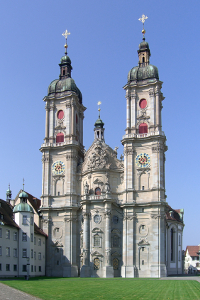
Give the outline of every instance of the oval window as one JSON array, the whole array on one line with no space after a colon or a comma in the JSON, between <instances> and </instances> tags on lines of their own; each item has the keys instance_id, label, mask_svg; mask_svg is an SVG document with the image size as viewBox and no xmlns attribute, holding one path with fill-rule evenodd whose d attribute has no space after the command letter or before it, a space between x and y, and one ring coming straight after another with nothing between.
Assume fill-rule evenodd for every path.
<instances>
[{"instance_id":1,"label":"oval window","mask_svg":"<svg viewBox=\"0 0 200 300\"><path fill-rule=\"evenodd\" d=\"M143 109L147 106L147 103L146 99L141 99L139 103L140 108Z\"/></svg>"},{"instance_id":2,"label":"oval window","mask_svg":"<svg viewBox=\"0 0 200 300\"><path fill-rule=\"evenodd\" d=\"M59 119L63 119L64 115L64 114L63 110L59 110L57 114L57 118Z\"/></svg>"}]
</instances>

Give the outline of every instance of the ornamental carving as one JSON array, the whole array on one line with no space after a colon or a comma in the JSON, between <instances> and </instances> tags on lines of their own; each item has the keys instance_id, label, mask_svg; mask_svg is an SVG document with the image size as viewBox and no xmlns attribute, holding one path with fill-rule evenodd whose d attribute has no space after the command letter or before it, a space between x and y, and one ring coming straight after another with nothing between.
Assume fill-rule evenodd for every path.
<instances>
[{"instance_id":1,"label":"ornamental carving","mask_svg":"<svg viewBox=\"0 0 200 300\"><path fill-rule=\"evenodd\" d=\"M49 157L43 157L42 160L42 162L49 162Z\"/></svg>"},{"instance_id":2,"label":"ornamental carving","mask_svg":"<svg viewBox=\"0 0 200 300\"><path fill-rule=\"evenodd\" d=\"M125 149L124 150L124 156L129 155L133 155L135 152L134 148L127 148Z\"/></svg>"},{"instance_id":3,"label":"ornamental carving","mask_svg":"<svg viewBox=\"0 0 200 300\"><path fill-rule=\"evenodd\" d=\"M70 155L66 155L66 160L76 159L77 161L78 157L77 155L69 154Z\"/></svg>"},{"instance_id":4,"label":"ornamental carving","mask_svg":"<svg viewBox=\"0 0 200 300\"><path fill-rule=\"evenodd\" d=\"M149 91L149 96L152 97L154 96L154 91L155 90L151 89Z\"/></svg>"},{"instance_id":5,"label":"ornamental carving","mask_svg":"<svg viewBox=\"0 0 200 300\"><path fill-rule=\"evenodd\" d=\"M97 144L98 145L94 148L94 152L92 152L91 156L88 157L88 169L94 168L97 169L110 168L110 165L108 165L108 156L105 149L101 149L103 148L101 146Z\"/></svg>"},{"instance_id":6,"label":"ornamental carving","mask_svg":"<svg viewBox=\"0 0 200 300\"><path fill-rule=\"evenodd\" d=\"M118 159L117 158L117 148L114 150L107 145L102 141L96 140L98 141L94 141L94 142L87 152L85 153L85 157L84 161L82 165L82 171L84 172L89 170L92 171L96 169L105 169L103 170L113 169L124 168L124 162Z\"/></svg>"},{"instance_id":7,"label":"ornamental carving","mask_svg":"<svg viewBox=\"0 0 200 300\"><path fill-rule=\"evenodd\" d=\"M109 218L111 215L111 210L107 210L104 212L104 216L107 218Z\"/></svg>"},{"instance_id":8,"label":"ornamental carving","mask_svg":"<svg viewBox=\"0 0 200 300\"><path fill-rule=\"evenodd\" d=\"M164 151L164 147L160 145L158 146L156 146L152 147L152 151L153 153L157 153L163 151Z\"/></svg>"}]
</instances>

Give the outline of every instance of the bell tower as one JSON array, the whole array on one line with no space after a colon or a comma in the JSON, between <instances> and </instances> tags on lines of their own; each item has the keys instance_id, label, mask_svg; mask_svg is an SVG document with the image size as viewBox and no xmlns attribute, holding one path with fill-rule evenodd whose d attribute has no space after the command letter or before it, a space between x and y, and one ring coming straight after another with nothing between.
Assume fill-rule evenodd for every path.
<instances>
[{"instance_id":1,"label":"bell tower","mask_svg":"<svg viewBox=\"0 0 200 300\"><path fill-rule=\"evenodd\" d=\"M48 89L48 95L44 98L46 113L46 125L44 143L41 145L43 173L42 178L42 194L41 198L42 202L41 210L43 215L43 229L48 235L47 269L46 271L48 276L70 276L68 277L78 276L78 265L76 253L77 242L76 238L77 224L76 224L79 197L77 178L77 165L83 161L84 154L83 141L83 121L85 108L82 103L82 95L71 76L72 67L70 58L67 54L67 38L70 33L66 30L63 34L66 40L65 46L65 53L60 62L60 73L59 78L51 82Z\"/></svg>"},{"instance_id":2,"label":"bell tower","mask_svg":"<svg viewBox=\"0 0 200 300\"><path fill-rule=\"evenodd\" d=\"M166 276L165 253L165 210L166 206L165 183L165 164L166 138L162 128L161 115L163 96L161 91L162 83L159 79L158 70L155 66L150 64L150 50L149 45L145 39L144 21L148 18L144 15L139 19L143 24L143 41L139 44L138 55L139 59L138 66L132 68L128 74L128 81L124 88L126 92L126 125L125 134L122 139L122 143L124 147L124 181L125 187L123 195L124 211L124 219L123 227L124 229L122 277L155 277ZM132 236L130 236L129 232L132 232ZM124 240L128 235L128 239Z\"/></svg>"}]
</instances>

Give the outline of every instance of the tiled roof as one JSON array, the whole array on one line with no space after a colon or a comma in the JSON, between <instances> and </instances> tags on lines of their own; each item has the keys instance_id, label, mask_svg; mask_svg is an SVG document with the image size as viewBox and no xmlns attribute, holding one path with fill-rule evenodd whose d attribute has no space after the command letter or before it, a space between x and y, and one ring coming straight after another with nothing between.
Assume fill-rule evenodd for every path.
<instances>
[{"instance_id":1,"label":"tiled roof","mask_svg":"<svg viewBox=\"0 0 200 300\"><path fill-rule=\"evenodd\" d=\"M42 236L48 237L48 235L44 233L42 229L40 228L34 223L34 232L37 234L44 235Z\"/></svg>"},{"instance_id":2,"label":"tiled roof","mask_svg":"<svg viewBox=\"0 0 200 300\"><path fill-rule=\"evenodd\" d=\"M199 252L200 251L200 247L198 246L187 246L186 249L186 253L188 249L188 251L190 256L193 257L199 257L198 251Z\"/></svg>"},{"instance_id":3,"label":"tiled roof","mask_svg":"<svg viewBox=\"0 0 200 300\"><path fill-rule=\"evenodd\" d=\"M183 223L183 221L181 217L181 210L179 209L175 209L177 210L172 209L169 205L167 205L166 218L168 220L172 220L177 221Z\"/></svg>"},{"instance_id":4,"label":"tiled roof","mask_svg":"<svg viewBox=\"0 0 200 300\"><path fill-rule=\"evenodd\" d=\"M11 204L1 199L0 200L0 224L3 223L5 225L11 226L19 228L19 227L15 222L13 218L13 208Z\"/></svg>"}]
</instances>

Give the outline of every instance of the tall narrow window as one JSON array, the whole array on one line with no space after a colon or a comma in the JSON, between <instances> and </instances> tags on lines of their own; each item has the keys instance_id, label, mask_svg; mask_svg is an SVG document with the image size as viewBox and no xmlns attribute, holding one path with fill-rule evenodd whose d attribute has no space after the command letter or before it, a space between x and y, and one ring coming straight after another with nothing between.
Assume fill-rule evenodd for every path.
<instances>
[{"instance_id":1,"label":"tall narrow window","mask_svg":"<svg viewBox=\"0 0 200 300\"><path fill-rule=\"evenodd\" d=\"M10 239L10 230L6 230L6 239Z\"/></svg>"},{"instance_id":2,"label":"tall narrow window","mask_svg":"<svg viewBox=\"0 0 200 300\"><path fill-rule=\"evenodd\" d=\"M171 235L171 261L174 261L175 259L175 248L174 250L175 246L174 240L175 236L175 233L173 228L172 228L170 233Z\"/></svg>"},{"instance_id":3,"label":"tall narrow window","mask_svg":"<svg viewBox=\"0 0 200 300\"><path fill-rule=\"evenodd\" d=\"M100 237L97 233L95 236L94 234L94 247L100 247Z\"/></svg>"},{"instance_id":4,"label":"tall narrow window","mask_svg":"<svg viewBox=\"0 0 200 300\"><path fill-rule=\"evenodd\" d=\"M27 225L27 215L23 215L23 225Z\"/></svg>"},{"instance_id":5,"label":"tall narrow window","mask_svg":"<svg viewBox=\"0 0 200 300\"><path fill-rule=\"evenodd\" d=\"M62 133L58 133L56 137L56 143L60 143L64 142L64 134Z\"/></svg>"},{"instance_id":6,"label":"tall narrow window","mask_svg":"<svg viewBox=\"0 0 200 300\"><path fill-rule=\"evenodd\" d=\"M22 241L27 241L27 233L22 233Z\"/></svg>"},{"instance_id":7,"label":"tall narrow window","mask_svg":"<svg viewBox=\"0 0 200 300\"><path fill-rule=\"evenodd\" d=\"M27 257L27 249L22 249L22 257L25 258Z\"/></svg>"},{"instance_id":8,"label":"tall narrow window","mask_svg":"<svg viewBox=\"0 0 200 300\"><path fill-rule=\"evenodd\" d=\"M148 125L145 123L141 123L139 126L139 134L148 133Z\"/></svg>"}]
</instances>

